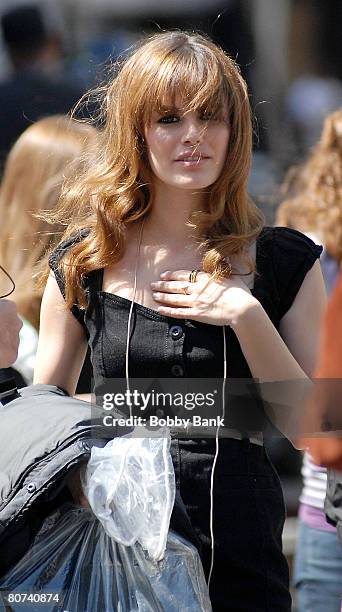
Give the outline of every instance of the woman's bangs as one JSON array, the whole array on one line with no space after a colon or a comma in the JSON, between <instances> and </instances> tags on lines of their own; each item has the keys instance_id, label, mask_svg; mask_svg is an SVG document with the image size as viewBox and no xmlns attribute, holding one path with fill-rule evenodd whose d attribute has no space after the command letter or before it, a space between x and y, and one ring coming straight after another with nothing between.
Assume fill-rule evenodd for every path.
<instances>
[{"instance_id":1,"label":"woman's bangs","mask_svg":"<svg viewBox=\"0 0 342 612\"><path fill-rule=\"evenodd\" d=\"M204 61L200 63L196 57L188 56L167 58L161 66L158 74L152 75L146 93L148 97L145 102L144 120L150 123L153 111L162 114L177 109L185 113L191 111L200 111L222 119L227 118L228 96L224 80L217 66L210 70L211 66L206 66Z\"/></svg>"}]
</instances>

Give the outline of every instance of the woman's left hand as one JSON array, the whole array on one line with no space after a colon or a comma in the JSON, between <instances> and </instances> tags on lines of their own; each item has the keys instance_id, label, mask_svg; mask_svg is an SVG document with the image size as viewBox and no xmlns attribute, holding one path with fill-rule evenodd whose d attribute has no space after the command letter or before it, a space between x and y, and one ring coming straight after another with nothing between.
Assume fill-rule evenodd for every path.
<instances>
[{"instance_id":1,"label":"woman's left hand","mask_svg":"<svg viewBox=\"0 0 342 612\"><path fill-rule=\"evenodd\" d=\"M154 301L161 303L157 310L164 315L181 319L188 319L219 326L228 325L235 326L246 311L261 304L254 298L246 284L242 281L240 276L236 275L228 279L216 280L204 272L198 272L195 282L189 282L190 270L179 270L173 272L169 271L162 273L159 281L151 283Z\"/></svg>"}]
</instances>

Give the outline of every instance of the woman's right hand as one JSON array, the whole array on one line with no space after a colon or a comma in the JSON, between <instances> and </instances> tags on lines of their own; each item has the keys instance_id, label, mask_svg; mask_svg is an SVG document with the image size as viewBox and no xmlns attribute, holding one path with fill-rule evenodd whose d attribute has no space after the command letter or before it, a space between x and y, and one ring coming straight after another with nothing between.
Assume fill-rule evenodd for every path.
<instances>
[{"instance_id":1,"label":"woman's right hand","mask_svg":"<svg viewBox=\"0 0 342 612\"><path fill-rule=\"evenodd\" d=\"M10 300L2 299L0 303L0 368L8 368L14 363L17 357L19 344L19 333L23 324L17 313L15 303Z\"/></svg>"}]
</instances>

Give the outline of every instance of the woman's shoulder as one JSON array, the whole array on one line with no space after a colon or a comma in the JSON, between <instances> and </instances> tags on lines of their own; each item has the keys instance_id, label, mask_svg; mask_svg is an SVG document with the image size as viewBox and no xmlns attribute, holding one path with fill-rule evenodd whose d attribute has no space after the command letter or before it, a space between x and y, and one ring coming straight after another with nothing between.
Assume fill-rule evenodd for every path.
<instances>
[{"instance_id":1,"label":"woman's shoulder","mask_svg":"<svg viewBox=\"0 0 342 612\"><path fill-rule=\"evenodd\" d=\"M264 247L272 251L273 258L280 260L284 258L288 260L294 258L307 259L313 261L321 256L323 247L315 242L312 238L295 229L286 227L274 226L265 226L260 234L259 239Z\"/></svg>"},{"instance_id":2,"label":"woman's shoulder","mask_svg":"<svg viewBox=\"0 0 342 612\"><path fill-rule=\"evenodd\" d=\"M88 228L82 228L76 233L74 233L63 240L52 250L49 256L49 264L50 268L54 270L55 266L58 265L61 260L68 251L76 244L80 242L89 235L90 229Z\"/></svg>"},{"instance_id":3,"label":"woman's shoulder","mask_svg":"<svg viewBox=\"0 0 342 612\"><path fill-rule=\"evenodd\" d=\"M258 240L259 248L259 264L261 264L262 271L270 280L274 289L274 297L279 305L279 318L281 318L290 308L308 272L319 258L322 252L323 247L317 244L310 238L301 232L291 228L283 227L273 227L267 226L263 228Z\"/></svg>"},{"instance_id":4,"label":"woman's shoulder","mask_svg":"<svg viewBox=\"0 0 342 612\"><path fill-rule=\"evenodd\" d=\"M59 243L50 254L48 261L50 269L53 271L57 284L64 299L66 294L65 280L63 268L61 261L66 253L76 244L85 238L89 234L90 230L86 228L80 230L76 233L71 235ZM84 328L87 335L88 335L84 320L84 310L79 308L77 304L74 304L71 309L71 312ZM90 282L88 277L83 279L83 285L86 292Z\"/></svg>"}]
</instances>

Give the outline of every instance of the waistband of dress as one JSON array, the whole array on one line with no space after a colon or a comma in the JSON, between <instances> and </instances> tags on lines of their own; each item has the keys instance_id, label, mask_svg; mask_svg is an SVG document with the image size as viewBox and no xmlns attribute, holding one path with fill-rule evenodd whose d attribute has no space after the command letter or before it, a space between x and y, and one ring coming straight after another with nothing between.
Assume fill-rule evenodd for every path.
<instances>
[{"instance_id":1,"label":"waistband of dress","mask_svg":"<svg viewBox=\"0 0 342 612\"><path fill-rule=\"evenodd\" d=\"M249 432L245 434L236 429L222 427L206 426L196 426L190 425L185 427L170 427L170 433L172 438L211 438L215 439L218 430L218 438L231 438L237 440L249 439L250 443L262 446L264 445L263 433L259 431L253 432Z\"/></svg>"}]
</instances>

